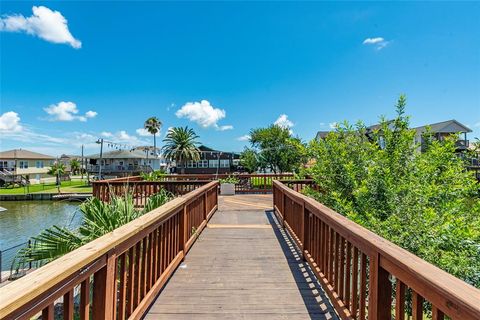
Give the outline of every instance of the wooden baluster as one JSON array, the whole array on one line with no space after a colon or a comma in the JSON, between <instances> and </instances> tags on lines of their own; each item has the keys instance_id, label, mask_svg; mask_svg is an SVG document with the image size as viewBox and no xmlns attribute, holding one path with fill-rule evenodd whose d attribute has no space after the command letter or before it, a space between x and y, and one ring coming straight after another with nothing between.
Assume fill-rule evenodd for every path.
<instances>
[{"instance_id":1,"label":"wooden baluster","mask_svg":"<svg viewBox=\"0 0 480 320\"><path fill-rule=\"evenodd\" d=\"M423 301L424 301L423 297L416 292L412 290L412 312L413 320L422 320L423 318Z\"/></svg>"},{"instance_id":2,"label":"wooden baluster","mask_svg":"<svg viewBox=\"0 0 480 320\"><path fill-rule=\"evenodd\" d=\"M127 290L127 298L126 315L127 319L130 316L134 309L135 305L135 282L136 284L135 277L136 272L135 269L136 268L135 261L135 256L134 258L135 252L135 246L134 246L129 249L128 254L128 263L129 261L128 267Z\"/></svg>"},{"instance_id":3,"label":"wooden baluster","mask_svg":"<svg viewBox=\"0 0 480 320\"><path fill-rule=\"evenodd\" d=\"M344 299L346 308L349 309L350 305L350 298L351 278L351 251L352 253L351 243L347 240L346 247L346 259L345 284L345 290Z\"/></svg>"},{"instance_id":4,"label":"wooden baluster","mask_svg":"<svg viewBox=\"0 0 480 320\"><path fill-rule=\"evenodd\" d=\"M339 279L338 283L339 289L339 295L340 299L344 300L344 294L345 274L345 239L342 237L340 237L340 244L339 265Z\"/></svg>"},{"instance_id":5,"label":"wooden baluster","mask_svg":"<svg viewBox=\"0 0 480 320\"><path fill-rule=\"evenodd\" d=\"M140 302L141 288L140 281L141 283L141 274L142 270L141 265L141 240L136 243L135 248L135 267L134 269L135 273L134 277L133 277L135 281L134 284L134 299L132 311L132 313L139 303Z\"/></svg>"},{"instance_id":6,"label":"wooden baluster","mask_svg":"<svg viewBox=\"0 0 480 320\"><path fill-rule=\"evenodd\" d=\"M114 305L114 301L116 301L116 293L114 290L114 284L116 281L116 255L114 254L108 254L107 261L107 265L105 266L94 274L93 293L92 318L94 320L113 319Z\"/></svg>"},{"instance_id":7,"label":"wooden baluster","mask_svg":"<svg viewBox=\"0 0 480 320\"><path fill-rule=\"evenodd\" d=\"M330 233L329 240L329 259L328 257L329 262L328 267L328 279L329 283L333 286L334 272L334 245L335 233L333 229L329 227L329 235Z\"/></svg>"},{"instance_id":8,"label":"wooden baluster","mask_svg":"<svg viewBox=\"0 0 480 320\"><path fill-rule=\"evenodd\" d=\"M339 280L339 264L340 244L340 237L339 233L335 233L334 257L334 263L333 278L334 288L335 292L339 293L339 286L338 288Z\"/></svg>"},{"instance_id":9,"label":"wooden baluster","mask_svg":"<svg viewBox=\"0 0 480 320\"><path fill-rule=\"evenodd\" d=\"M395 320L404 320L405 318L405 291L406 287L404 283L397 278L396 284L395 301Z\"/></svg>"},{"instance_id":10,"label":"wooden baluster","mask_svg":"<svg viewBox=\"0 0 480 320\"><path fill-rule=\"evenodd\" d=\"M432 305L432 320L444 320L444 313L436 307L437 306Z\"/></svg>"},{"instance_id":11,"label":"wooden baluster","mask_svg":"<svg viewBox=\"0 0 480 320\"><path fill-rule=\"evenodd\" d=\"M50 304L42 310L42 320L54 320L54 303Z\"/></svg>"},{"instance_id":12,"label":"wooden baluster","mask_svg":"<svg viewBox=\"0 0 480 320\"><path fill-rule=\"evenodd\" d=\"M80 320L85 320L89 319L90 305L90 277L88 277L88 278L83 281L82 281L80 289Z\"/></svg>"},{"instance_id":13,"label":"wooden baluster","mask_svg":"<svg viewBox=\"0 0 480 320\"><path fill-rule=\"evenodd\" d=\"M142 266L141 279L141 297L140 302L146 294L147 290L147 282L148 262L148 235L143 238L142 253L142 263L141 261Z\"/></svg>"},{"instance_id":14,"label":"wooden baluster","mask_svg":"<svg viewBox=\"0 0 480 320\"><path fill-rule=\"evenodd\" d=\"M369 272L370 279L369 280L369 303L368 308L369 320L391 320L392 291L392 286L389 277L389 273L380 266L379 256L370 257Z\"/></svg>"},{"instance_id":15,"label":"wooden baluster","mask_svg":"<svg viewBox=\"0 0 480 320\"><path fill-rule=\"evenodd\" d=\"M360 275L359 302L359 318L360 320L364 320L365 319L366 311L366 285L367 279L366 281L367 265L367 258L365 254L361 252L360 261Z\"/></svg>"},{"instance_id":16,"label":"wooden baluster","mask_svg":"<svg viewBox=\"0 0 480 320\"><path fill-rule=\"evenodd\" d=\"M304 203L302 203L301 208L300 215L299 213L300 223L300 234L299 236L301 244L302 259L306 262L305 250L306 250L310 249L306 247L306 243L308 235L307 236L306 232L308 229L308 213L305 209Z\"/></svg>"},{"instance_id":17,"label":"wooden baluster","mask_svg":"<svg viewBox=\"0 0 480 320\"><path fill-rule=\"evenodd\" d=\"M147 276L148 288L147 292L150 291L151 287L153 286L154 280L154 253L153 230L149 235L149 249L148 258L149 256L148 263L148 272Z\"/></svg>"},{"instance_id":18,"label":"wooden baluster","mask_svg":"<svg viewBox=\"0 0 480 320\"><path fill-rule=\"evenodd\" d=\"M127 253L124 253L120 256L119 261L120 265L119 268L120 281L119 282L119 291L118 316L118 320L124 320L125 318L125 312L127 301L126 301L127 269L127 265L126 261L127 257Z\"/></svg>"},{"instance_id":19,"label":"wooden baluster","mask_svg":"<svg viewBox=\"0 0 480 320\"><path fill-rule=\"evenodd\" d=\"M73 289L64 294L63 299L63 319L66 320L72 320L74 315L73 316L74 308L74 304L73 297L74 299L73 293Z\"/></svg>"},{"instance_id":20,"label":"wooden baluster","mask_svg":"<svg viewBox=\"0 0 480 320\"><path fill-rule=\"evenodd\" d=\"M353 249L352 276L352 291L351 295L352 295L351 301L352 301L350 309L353 319L357 319L358 303L358 280L359 268L358 264L359 260L359 252L358 250L355 246Z\"/></svg>"}]
</instances>

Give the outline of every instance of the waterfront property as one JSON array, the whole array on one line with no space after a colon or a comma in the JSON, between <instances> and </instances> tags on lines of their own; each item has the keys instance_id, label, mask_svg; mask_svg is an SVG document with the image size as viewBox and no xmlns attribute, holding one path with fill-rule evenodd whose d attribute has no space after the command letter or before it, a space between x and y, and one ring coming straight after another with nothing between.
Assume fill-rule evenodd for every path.
<instances>
[{"instance_id":1,"label":"waterfront property","mask_svg":"<svg viewBox=\"0 0 480 320\"><path fill-rule=\"evenodd\" d=\"M41 182L43 178L48 177L48 172L55 161L55 158L51 156L23 149L14 149L12 150L4 151L0 152L0 184L19 184L24 185L28 183L31 184L37 184Z\"/></svg>"},{"instance_id":2,"label":"waterfront property","mask_svg":"<svg viewBox=\"0 0 480 320\"><path fill-rule=\"evenodd\" d=\"M41 313L43 319L53 319L56 312L63 312L65 319L141 319L304 319L362 319L377 320L404 319L407 311L417 320L423 319L427 307L433 319L477 320L480 315L480 291L364 228L299 192L307 183L290 179L287 183L272 179L273 194L218 197L218 181L204 182L191 176L188 180L164 181L162 186L145 185L137 179L123 178L124 186L114 186L113 181L99 181L94 184L94 192L108 202L108 188L128 189L137 182L134 197L144 197L155 193L162 187L172 190L192 190L187 193L16 281L0 289L0 318L8 319L27 318Z\"/></svg>"},{"instance_id":3,"label":"waterfront property","mask_svg":"<svg viewBox=\"0 0 480 320\"><path fill-rule=\"evenodd\" d=\"M87 156L88 160L87 170L92 174L97 174L101 171L102 175L117 176L125 176L138 174L142 172L150 172L154 170L158 170L165 167L166 165L162 158L148 149L136 148L138 149L126 150L115 150L103 153L102 155L99 154L95 154Z\"/></svg>"},{"instance_id":4,"label":"waterfront property","mask_svg":"<svg viewBox=\"0 0 480 320\"><path fill-rule=\"evenodd\" d=\"M184 168L179 164L176 165L174 170L178 173L183 172L186 174L215 174L217 173L222 174L235 172L239 170L240 158L240 153L222 151L216 150L203 145L199 146L200 156L200 161L189 161L186 163Z\"/></svg>"},{"instance_id":5,"label":"waterfront property","mask_svg":"<svg viewBox=\"0 0 480 320\"><path fill-rule=\"evenodd\" d=\"M423 134L427 133L427 128L434 139L442 140L453 134L460 134L460 136L456 143L457 152L461 152L466 151L469 147L469 141L467 138L467 133L473 132L470 128L453 119L447 121L439 122L413 128L415 131L415 137L414 142L419 144L419 150L424 152L424 141ZM367 136L371 136L374 131L380 129L379 123L366 128L366 132ZM318 131L316 137L317 140L324 139L330 131ZM382 140L378 142L382 145Z\"/></svg>"}]
</instances>

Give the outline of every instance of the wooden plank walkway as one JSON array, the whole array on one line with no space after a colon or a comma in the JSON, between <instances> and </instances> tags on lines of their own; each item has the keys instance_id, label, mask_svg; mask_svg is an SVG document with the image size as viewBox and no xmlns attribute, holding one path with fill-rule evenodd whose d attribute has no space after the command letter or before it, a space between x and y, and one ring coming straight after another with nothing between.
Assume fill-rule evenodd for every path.
<instances>
[{"instance_id":1,"label":"wooden plank walkway","mask_svg":"<svg viewBox=\"0 0 480 320\"><path fill-rule=\"evenodd\" d=\"M272 195L237 195L219 198L219 208L203 232L169 282L152 305L145 319L293 319L337 319L334 310L313 274L302 260L288 235L279 226L271 210L272 206Z\"/></svg>"}]
</instances>

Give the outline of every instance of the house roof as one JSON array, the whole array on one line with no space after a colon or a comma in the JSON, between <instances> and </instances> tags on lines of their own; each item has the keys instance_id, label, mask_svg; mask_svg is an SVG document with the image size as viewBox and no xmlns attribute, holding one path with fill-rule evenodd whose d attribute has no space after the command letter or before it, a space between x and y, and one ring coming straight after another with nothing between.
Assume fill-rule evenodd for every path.
<instances>
[{"instance_id":1,"label":"house roof","mask_svg":"<svg viewBox=\"0 0 480 320\"><path fill-rule=\"evenodd\" d=\"M466 133L472 132L472 130L466 126L457 121L453 119L441 122L440 122L414 128L417 132L421 132L426 131L427 126L430 127L431 132L449 133L468 132Z\"/></svg>"},{"instance_id":2,"label":"house roof","mask_svg":"<svg viewBox=\"0 0 480 320\"><path fill-rule=\"evenodd\" d=\"M145 159L147 158L147 154L146 152L137 150L112 150L114 151L103 152L102 157L104 159ZM94 159L98 159L100 158L100 154L94 154L86 156L86 158ZM149 158L153 159L154 157L150 155L148 158Z\"/></svg>"},{"instance_id":3,"label":"house roof","mask_svg":"<svg viewBox=\"0 0 480 320\"><path fill-rule=\"evenodd\" d=\"M316 137L317 140L325 138L331 131L318 131Z\"/></svg>"},{"instance_id":4,"label":"house roof","mask_svg":"<svg viewBox=\"0 0 480 320\"><path fill-rule=\"evenodd\" d=\"M55 159L55 157L27 150L21 149L15 149L11 150L5 151L0 152L0 159L20 159L33 160L42 159L51 160Z\"/></svg>"}]
</instances>

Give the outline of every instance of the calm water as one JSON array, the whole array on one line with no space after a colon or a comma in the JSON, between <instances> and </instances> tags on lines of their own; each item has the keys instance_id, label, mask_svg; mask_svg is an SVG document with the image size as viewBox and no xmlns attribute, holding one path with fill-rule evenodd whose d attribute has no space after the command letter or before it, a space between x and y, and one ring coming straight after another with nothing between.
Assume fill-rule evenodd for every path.
<instances>
[{"instance_id":1,"label":"calm water","mask_svg":"<svg viewBox=\"0 0 480 320\"><path fill-rule=\"evenodd\" d=\"M82 216L78 209L78 202L52 201L1 201L0 206L8 210L0 212L0 250L4 250L27 241L32 236L38 235L44 229L55 225L62 226L66 226L70 228L75 228L80 224ZM9 250L4 253L2 269L4 269L10 256L15 254L16 250Z\"/></svg>"}]
</instances>

